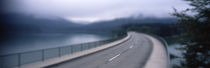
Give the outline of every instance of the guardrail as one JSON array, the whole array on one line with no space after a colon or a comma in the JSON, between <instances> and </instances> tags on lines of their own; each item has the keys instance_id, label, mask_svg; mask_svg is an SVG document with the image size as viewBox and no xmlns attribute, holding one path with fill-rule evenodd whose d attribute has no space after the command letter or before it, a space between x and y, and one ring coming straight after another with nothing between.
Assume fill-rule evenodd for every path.
<instances>
[{"instance_id":1,"label":"guardrail","mask_svg":"<svg viewBox=\"0 0 210 68\"><path fill-rule=\"evenodd\" d=\"M53 48L44 49L32 51L27 52L17 53L13 54L5 55L0 56L0 68L10 68L19 66L20 67L22 65L31 63L41 61L45 61L45 60L57 57L59 57L70 54L75 53L81 51L82 51L93 48L100 46L104 44L109 43L122 38L126 37L126 35L122 35L124 36L116 37L111 39L100 41L85 43L73 45L66 46Z\"/></svg>"}]
</instances>

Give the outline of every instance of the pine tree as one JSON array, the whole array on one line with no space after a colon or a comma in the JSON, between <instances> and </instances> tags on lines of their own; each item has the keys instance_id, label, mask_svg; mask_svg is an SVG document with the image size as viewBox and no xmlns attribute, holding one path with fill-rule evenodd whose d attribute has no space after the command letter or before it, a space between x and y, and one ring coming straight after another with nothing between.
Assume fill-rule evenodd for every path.
<instances>
[{"instance_id":1,"label":"pine tree","mask_svg":"<svg viewBox=\"0 0 210 68\"><path fill-rule=\"evenodd\" d=\"M210 66L210 0L186 0L184 1L188 1L193 8L189 8L180 12L179 12L175 10L175 13L172 14L177 17L180 24L184 26L186 31L185 35L186 39L181 42L185 45L186 45L186 53L184 53L184 57L186 58L186 62L183 64L188 68L209 68Z\"/></svg>"}]
</instances>

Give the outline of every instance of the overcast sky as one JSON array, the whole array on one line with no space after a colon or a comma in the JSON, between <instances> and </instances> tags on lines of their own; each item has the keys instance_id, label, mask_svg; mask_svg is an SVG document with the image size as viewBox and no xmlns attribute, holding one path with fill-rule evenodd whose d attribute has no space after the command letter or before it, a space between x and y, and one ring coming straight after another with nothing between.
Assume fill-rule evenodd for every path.
<instances>
[{"instance_id":1,"label":"overcast sky","mask_svg":"<svg viewBox=\"0 0 210 68\"><path fill-rule=\"evenodd\" d=\"M185 9L185 8L189 7L187 3L181 0L8 0L11 1L7 3L7 8L11 8L9 9L7 9L6 12L14 12L31 14L48 15L53 16L57 16L62 17L69 20L78 21L86 21L90 22L102 20L108 20L116 18L126 17L140 14L144 16L164 17L168 17L173 11L172 7L174 7L178 9L179 10Z\"/></svg>"}]
</instances>

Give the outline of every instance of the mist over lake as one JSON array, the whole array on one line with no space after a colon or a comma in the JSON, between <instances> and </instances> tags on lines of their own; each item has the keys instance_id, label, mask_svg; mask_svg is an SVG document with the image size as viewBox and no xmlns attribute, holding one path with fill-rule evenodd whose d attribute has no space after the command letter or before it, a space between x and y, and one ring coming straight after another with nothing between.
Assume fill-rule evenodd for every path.
<instances>
[{"instance_id":1,"label":"mist over lake","mask_svg":"<svg viewBox=\"0 0 210 68\"><path fill-rule=\"evenodd\" d=\"M111 38L112 36L108 34L103 34L83 33L34 33L32 34L17 34L9 35L6 40L1 41L0 45L1 55L3 54L7 54L23 52L36 50L50 48L65 46L69 46L70 45L84 43L97 41L104 40Z\"/></svg>"},{"instance_id":2,"label":"mist over lake","mask_svg":"<svg viewBox=\"0 0 210 68\"><path fill-rule=\"evenodd\" d=\"M52 68L125 68L148 68L146 67L155 68L209 68L210 66L210 18L210 0L0 0L0 68L39 68L49 68L47 67ZM77 55L76 60L71 61L66 59L74 57ZM30 65L40 61L42 62L39 64L30 66ZM48 63L51 65L42 65ZM51 61L52 57L55 62ZM40 67L33 67L40 65ZM29 67L23 67L29 65ZM78 56L81 52L82 54ZM69 56L71 57L64 57Z\"/></svg>"}]
</instances>

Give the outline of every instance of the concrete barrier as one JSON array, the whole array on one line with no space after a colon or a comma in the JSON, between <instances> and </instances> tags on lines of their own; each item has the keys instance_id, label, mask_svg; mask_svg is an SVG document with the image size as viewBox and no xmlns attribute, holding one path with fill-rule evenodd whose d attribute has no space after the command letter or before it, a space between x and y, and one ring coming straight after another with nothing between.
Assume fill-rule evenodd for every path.
<instances>
[{"instance_id":1,"label":"concrete barrier","mask_svg":"<svg viewBox=\"0 0 210 68\"><path fill-rule=\"evenodd\" d=\"M145 36L151 40L153 44L153 50L151 55L149 59L144 67L145 68L170 68L170 58L167 48L168 50L168 45L166 41L162 38L154 35L146 35L145 33Z\"/></svg>"}]
</instances>

